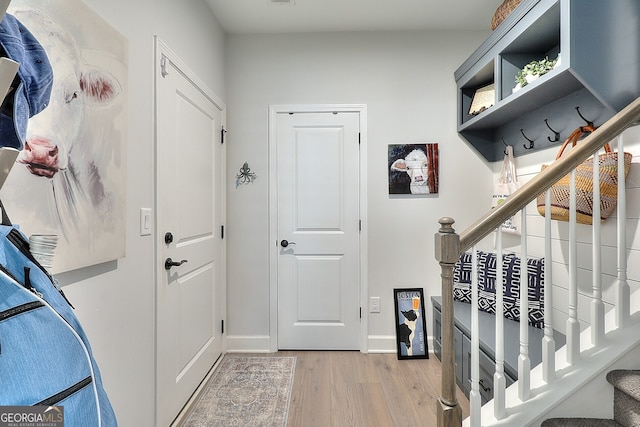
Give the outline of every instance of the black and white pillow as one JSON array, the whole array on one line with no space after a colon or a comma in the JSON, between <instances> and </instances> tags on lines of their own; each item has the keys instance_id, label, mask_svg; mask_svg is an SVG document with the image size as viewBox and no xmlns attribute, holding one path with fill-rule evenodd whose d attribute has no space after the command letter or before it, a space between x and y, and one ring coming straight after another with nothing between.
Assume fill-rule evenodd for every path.
<instances>
[{"instance_id":1,"label":"black and white pillow","mask_svg":"<svg viewBox=\"0 0 640 427\"><path fill-rule=\"evenodd\" d=\"M529 325L542 329L544 326L544 258L529 258L527 262L528 268L528 303L529 307L528 314ZM521 272L521 261L519 257L511 254L506 266L505 276L504 303L505 317L514 320L519 321L520 317L520 294Z\"/></svg>"},{"instance_id":2,"label":"black and white pillow","mask_svg":"<svg viewBox=\"0 0 640 427\"><path fill-rule=\"evenodd\" d=\"M468 252L464 252L461 256L458 262L454 265L453 276L453 294L454 300L467 303L471 303L471 289L472 267L472 253Z\"/></svg>"}]
</instances>

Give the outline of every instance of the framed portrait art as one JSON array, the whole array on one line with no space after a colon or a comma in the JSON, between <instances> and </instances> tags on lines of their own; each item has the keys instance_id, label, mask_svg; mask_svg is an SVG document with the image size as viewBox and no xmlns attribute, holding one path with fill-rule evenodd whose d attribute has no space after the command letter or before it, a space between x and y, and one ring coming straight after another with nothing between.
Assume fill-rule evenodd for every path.
<instances>
[{"instance_id":1,"label":"framed portrait art","mask_svg":"<svg viewBox=\"0 0 640 427\"><path fill-rule=\"evenodd\" d=\"M390 144L388 147L388 161L389 195L399 195L404 194L417 196L422 195L437 194L439 191L439 155L437 143L417 143L413 144Z\"/></svg>"},{"instance_id":2,"label":"framed portrait art","mask_svg":"<svg viewBox=\"0 0 640 427\"><path fill-rule=\"evenodd\" d=\"M424 305L424 297L422 288L411 288L407 289L394 289L394 298L396 325L397 355L399 359L423 359L428 358L428 344L426 338L426 325Z\"/></svg>"}]
</instances>

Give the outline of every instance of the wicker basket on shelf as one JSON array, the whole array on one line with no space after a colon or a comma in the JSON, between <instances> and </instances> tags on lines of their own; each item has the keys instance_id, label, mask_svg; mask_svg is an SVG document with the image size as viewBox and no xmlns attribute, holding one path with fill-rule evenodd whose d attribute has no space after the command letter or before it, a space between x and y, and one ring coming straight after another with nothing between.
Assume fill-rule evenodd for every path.
<instances>
[{"instance_id":1,"label":"wicker basket on shelf","mask_svg":"<svg viewBox=\"0 0 640 427\"><path fill-rule=\"evenodd\" d=\"M504 0L500 6L496 10L492 18L491 23L491 29L495 30L498 25L505 20L513 10L520 4L521 0Z\"/></svg>"}]
</instances>

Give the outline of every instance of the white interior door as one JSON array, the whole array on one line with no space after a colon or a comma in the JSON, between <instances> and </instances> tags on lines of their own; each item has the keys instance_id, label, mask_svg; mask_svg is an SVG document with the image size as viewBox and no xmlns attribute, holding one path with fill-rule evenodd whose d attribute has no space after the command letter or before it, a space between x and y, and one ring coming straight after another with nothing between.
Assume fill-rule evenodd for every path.
<instances>
[{"instance_id":1,"label":"white interior door","mask_svg":"<svg viewBox=\"0 0 640 427\"><path fill-rule=\"evenodd\" d=\"M278 259L277 264L278 298L278 349L334 349L351 350L359 348L360 317L359 244L359 115L355 112L323 113L280 113L276 118L277 170Z\"/></svg>"},{"instance_id":2,"label":"white interior door","mask_svg":"<svg viewBox=\"0 0 640 427\"><path fill-rule=\"evenodd\" d=\"M223 200L221 138L223 107L210 96L180 62L160 45L163 65L158 67L156 79L157 119L157 285L157 379L156 384L157 426L168 426L176 416L222 352L221 325L223 313L223 250L220 233Z\"/></svg>"}]
</instances>

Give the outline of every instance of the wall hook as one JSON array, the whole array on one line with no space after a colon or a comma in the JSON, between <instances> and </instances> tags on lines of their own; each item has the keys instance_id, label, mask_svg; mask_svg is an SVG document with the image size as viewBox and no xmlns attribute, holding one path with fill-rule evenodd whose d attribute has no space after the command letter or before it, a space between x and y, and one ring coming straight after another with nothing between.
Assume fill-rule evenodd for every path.
<instances>
[{"instance_id":1,"label":"wall hook","mask_svg":"<svg viewBox=\"0 0 640 427\"><path fill-rule=\"evenodd\" d=\"M525 149L533 149L534 147L534 141L527 137L524 133L523 129L520 129L520 131L524 138L529 142L529 146L528 146L525 144L523 144L523 145Z\"/></svg>"},{"instance_id":2,"label":"wall hook","mask_svg":"<svg viewBox=\"0 0 640 427\"><path fill-rule=\"evenodd\" d=\"M576 110L581 119L585 121L586 122L588 126L594 127L594 123L593 122L586 119L581 113L579 109L579 106L575 107Z\"/></svg>"},{"instance_id":3,"label":"wall hook","mask_svg":"<svg viewBox=\"0 0 640 427\"><path fill-rule=\"evenodd\" d=\"M543 120L545 121L546 125L550 131L551 130L554 134L554 138L548 137L547 138L551 143L556 142L560 140L560 133L551 128L548 122L548 119Z\"/></svg>"},{"instance_id":4,"label":"wall hook","mask_svg":"<svg viewBox=\"0 0 640 427\"><path fill-rule=\"evenodd\" d=\"M502 141L505 146L505 149L503 151L505 155L508 155L507 150L508 145L505 141L503 136L502 139Z\"/></svg>"}]
</instances>

